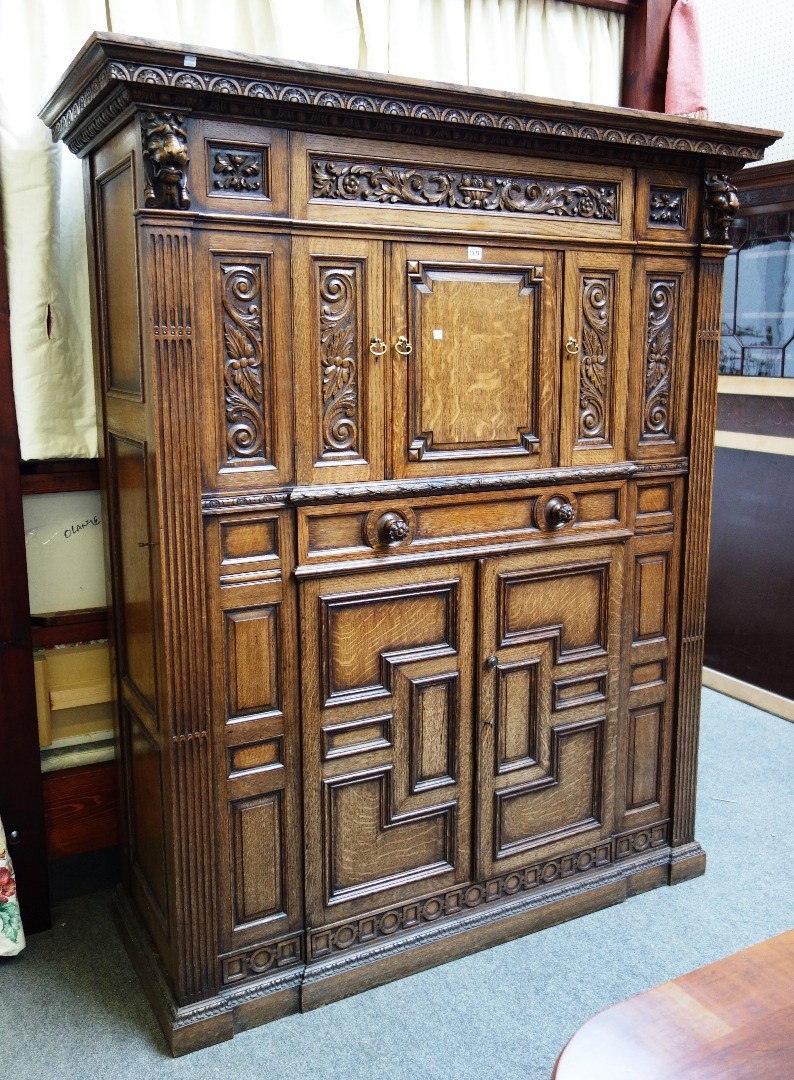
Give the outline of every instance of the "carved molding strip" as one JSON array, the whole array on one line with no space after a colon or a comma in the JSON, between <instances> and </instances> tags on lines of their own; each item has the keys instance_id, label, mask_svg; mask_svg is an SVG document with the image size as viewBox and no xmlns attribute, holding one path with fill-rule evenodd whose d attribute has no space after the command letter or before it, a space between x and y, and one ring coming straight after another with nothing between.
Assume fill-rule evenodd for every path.
<instances>
[{"instance_id":1,"label":"carved molding strip","mask_svg":"<svg viewBox=\"0 0 794 1080\"><path fill-rule=\"evenodd\" d=\"M643 414L643 438L658 436L668 437L670 433L670 396L672 376L677 279L659 279L649 278L645 390Z\"/></svg>"},{"instance_id":2,"label":"carved molding strip","mask_svg":"<svg viewBox=\"0 0 794 1080\"><path fill-rule=\"evenodd\" d=\"M207 514L218 514L230 512L248 510L252 508L280 508L286 506L289 500L289 494L285 491L278 491L245 495L208 495L202 496L202 513Z\"/></svg>"},{"instance_id":3,"label":"carved molding strip","mask_svg":"<svg viewBox=\"0 0 794 1080\"><path fill-rule=\"evenodd\" d=\"M305 486L292 488L287 497L292 504L318 503L340 499L392 498L422 494L455 493L517 489L532 485L545 486L571 484L593 480L626 479L641 475L685 474L688 470L688 459L681 458L665 462L629 462L612 465L566 468L526 472L395 481L377 481L369 483L353 483L342 485Z\"/></svg>"},{"instance_id":4,"label":"carved molding strip","mask_svg":"<svg viewBox=\"0 0 794 1080\"><path fill-rule=\"evenodd\" d=\"M608 409L607 387L610 374L609 357L612 333L611 329L613 278L605 277L583 277L582 302L582 356L580 362L579 419L578 441L589 441L607 439Z\"/></svg>"},{"instance_id":5,"label":"carved molding strip","mask_svg":"<svg viewBox=\"0 0 794 1080\"><path fill-rule=\"evenodd\" d=\"M265 441L266 426L263 380L262 270L259 263L234 263L220 263L222 286L222 314L227 461L267 460L269 456Z\"/></svg>"},{"instance_id":6,"label":"carved molding strip","mask_svg":"<svg viewBox=\"0 0 794 1080\"><path fill-rule=\"evenodd\" d=\"M359 451L359 374L356 348L358 335L356 321L356 283L357 267L340 268L321 266L319 270L319 323L322 370L322 458L353 455Z\"/></svg>"},{"instance_id":7,"label":"carved molding strip","mask_svg":"<svg viewBox=\"0 0 794 1080\"><path fill-rule=\"evenodd\" d=\"M491 211L581 219L614 223L619 222L619 183L589 184L585 182L546 178L512 178L493 175L446 171L425 167L408 167L315 159L312 163L312 197L316 199L359 201L381 204L447 208L471 211Z\"/></svg>"},{"instance_id":8,"label":"carved molding strip","mask_svg":"<svg viewBox=\"0 0 794 1080\"><path fill-rule=\"evenodd\" d=\"M678 133L665 134L577 121L573 119L555 120L528 113L512 113L474 107L440 105L433 102L373 94L329 90L324 88L246 76L231 76L218 72L190 70L163 65L125 63L109 60L81 91L76 100L51 122L54 139L62 139L68 135L70 151L78 153L105 125L92 115L92 104L105 93L110 83L141 85L159 93L170 87L176 100L179 91L187 108L195 99L195 93L212 93L263 102L283 103L296 108L307 107L379 116L390 119L432 122L444 125L468 125L563 139L567 142L578 140L652 149L756 161L764 155L761 148L738 143L684 136Z\"/></svg>"},{"instance_id":9,"label":"carved molding strip","mask_svg":"<svg viewBox=\"0 0 794 1080\"><path fill-rule=\"evenodd\" d=\"M664 821L616 838L610 838L590 848L539 863L478 883L461 886L432 895L422 900L409 902L385 909L375 914L362 916L309 934L307 962L322 960L350 949L382 941L400 932L414 930L430 923L438 923L497 901L503 901L587 872L611 866L614 862L666 845L668 826Z\"/></svg>"}]
</instances>

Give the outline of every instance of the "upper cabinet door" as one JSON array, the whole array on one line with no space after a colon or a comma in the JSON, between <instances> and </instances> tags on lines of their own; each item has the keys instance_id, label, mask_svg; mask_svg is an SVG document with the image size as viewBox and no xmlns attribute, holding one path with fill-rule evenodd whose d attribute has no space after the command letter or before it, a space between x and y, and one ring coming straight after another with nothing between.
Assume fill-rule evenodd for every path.
<instances>
[{"instance_id":1,"label":"upper cabinet door","mask_svg":"<svg viewBox=\"0 0 794 1080\"><path fill-rule=\"evenodd\" d=\"M384 370L387 360L383 314L383 245L377 242L331 238L295 237L293 241L293 311L298 483L329 484L380 479L384 474Z\"/></svg>"},{"instance_id":2,"label":"upper cabinet door","mask_svg":"<svg viewBox=\"0 0 794 1080\"><path fill-rule=\"evenodd\" d=\"M553 465L555 376L558 331L556 313L558 257L555 253L502 247L429 244L393 244L391 268L392 317L390 347L392 379L391 408L391 474L398 477L529 470Z\"/></svg>"},{"instance_id":3,"label":"upper cabinet door","mask_svg":"<svg viewBox=\"0 0 794 1080\"><path fill-rule=\"evenodd\" d=\"M562 379L560 433L560 464L565 466L611 463L625 459L625 426L627 406L627 385L631 260L630 255L594 252L568 252L565 257L565 283L561 349L562 357Z\"/></svg>"}]
</instances>

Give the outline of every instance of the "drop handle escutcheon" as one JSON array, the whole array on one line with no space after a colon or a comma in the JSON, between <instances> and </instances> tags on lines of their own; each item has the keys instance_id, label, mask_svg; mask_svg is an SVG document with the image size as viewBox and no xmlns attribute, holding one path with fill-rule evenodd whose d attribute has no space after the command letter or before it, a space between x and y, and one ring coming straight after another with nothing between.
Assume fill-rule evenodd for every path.
<instances>
[{"instance_id":1,"label":"drop handle escutcheon","mask_svg":"<svg viewBox=\"0 0 794 1080\"><path fill-rule=\"evenodd\" d=\"M485 665L487 669L491 670L497 667L498 663L498 659L496 655L491 655L485 660Z\"/></svg>"},{"instance_id":2,"label":"drop handle escutcheon","mask_svg":"<svg viewBox=\"0 0 794 1080\"><path fill-rule=\"evenodd\" d=\"M387 352L388 347L385 341L378 337L371 337L369 348L373 356L377 359L382 356Z\"/></svg>"},{"instance_id":3,"label":"drop handle escutcheon","mask_svg":"<svg viewBox=\"0 0 794 1080\"><path fill-rule=\"evenodd\" d=\"M574 356L580 351L580 342L574 337L570 335L565 345L566 352L570 355Z\"/></svg>"},{"instance_id":4,"label":"drop handle escutcheon","mask_svg":"<svg viewBox=\"0 0 794 1080\"><path fill-rule=\"evenodd\" d=\"M412 351L412 346L405 336L401 335L397 339L394 346L396 351L403 356L408 356Z\"/></svg>"}]
</instances>

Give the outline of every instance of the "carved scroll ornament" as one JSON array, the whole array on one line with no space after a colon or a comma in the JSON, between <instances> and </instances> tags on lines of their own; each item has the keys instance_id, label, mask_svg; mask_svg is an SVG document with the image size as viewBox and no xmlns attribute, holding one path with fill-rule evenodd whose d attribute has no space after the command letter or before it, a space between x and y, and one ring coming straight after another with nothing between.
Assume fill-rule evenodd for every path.
<instances>
[{"instance_id":1,"label":"carved scroll ornament","mask_svg":"<svg viewBox=\"0 0 794 1080\"><path fill-rule=\"evenodd\" d=\"M722 244L729 244L729 230L739 207L739 201L736 189L727 174L707 173L705 177L705 195L703 232L704 240Z\"/></svg>"},{"instance_id":2,"label":"carved scroll ornament","mask_svg":"<svg viewBox=\"0 0 794 1080\"><path fill-rule=\"evenodd\" d=\"M265 457L265 426L263 410L262 357L263 339L261 304L261 270L259 264L224 264L221 268L223 279L222 308L223 330L226 436L228 461Z\"/></svg>"},{"instance_id":3,"label":"carved scroll ornament","mask_svg":"<svg viewBox=\"0 0 794 1080\"><path fill-rule=\"evenodd\" d=\"M479 174L462 173L425 168L404 168L387 165L315 160L312 166L312 198L372 202L381 204L438 207L472 211L492 211L613 222L618 221L618 185L607 183L599 185L543 178L510 178Z\"/></svg>"},{"instance_id":4,"label":"carved scroll ornament","mask_svg":"<svg viewBox=\"0 0 794 1080\"><path fill-rule=\"evenodd\" d=\"M649 280L645 397L643 417L643 433L647 436L664 436L670 433L669 405L673 356L675 294L676 280Z\"/></svg>"},{"instance_id":5,"label":"carved scroll ornament","mask_svg":"<svg viewBox=\"0 0 794 1080\"><path fill-rule=\"evenodd\" d=\"M142 119L143 158L146 172L145 203L147 207L186 209L190 207L190 198L187 186L187 172L189 157L184 117L176 113L166 112L148 112Z\"/></svg>"},{"instance_id":6,"label":"carved scroll ornament","mask_svg":"<svg viewBox=\"0 0 794 1080\"><path fill-rule=\"evenodd\" d=\"M358 375L355 351L356 332L355 311L355 269L323 267L320 272L319 287L320 305L320 341L322 356L322 456L355 453L358 448Z\"/></svg>"},{"instance_id":7,"label":"carved scroll ornament","mask_svg":"<svg viewBox=\"0 0 794 1080\"><path fill-rule=\"evenodd\" d=\"M607 368L610 333L610 316L611 278L584 278L582 297L582 355L580 363L580 393L579 438L585 440L606 438L606 414Z\"/></svg>"}]
</instances>

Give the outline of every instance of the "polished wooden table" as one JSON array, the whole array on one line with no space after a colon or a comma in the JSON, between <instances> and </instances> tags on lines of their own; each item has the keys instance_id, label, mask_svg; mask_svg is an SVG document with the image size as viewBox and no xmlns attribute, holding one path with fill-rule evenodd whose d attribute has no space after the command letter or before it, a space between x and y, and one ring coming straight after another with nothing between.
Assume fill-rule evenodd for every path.
<instances>
[{"instance_id":1,"label":"polished wooden table","mask_svg":"<svg viewBox=\"0 0 794 1080\"><path fill-rule=\"evenodd\" d=\"M592 1018L575 1033L559 1057L552 1080L766 1080L794 1080L794 934L793 930L619 1003Z\"/></svg>"}]
</instances>

